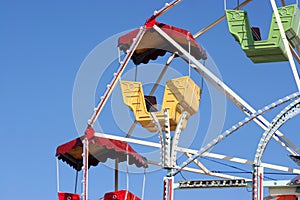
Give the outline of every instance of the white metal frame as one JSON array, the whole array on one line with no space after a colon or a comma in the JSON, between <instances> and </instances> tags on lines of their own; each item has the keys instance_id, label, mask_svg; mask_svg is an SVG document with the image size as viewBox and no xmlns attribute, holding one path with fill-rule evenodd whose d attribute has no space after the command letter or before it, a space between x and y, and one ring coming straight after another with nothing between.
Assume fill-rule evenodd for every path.
<instances>
[{"instance_id":1,"label":"white metal frame","mask_svg":"<svg viewBox=\"0 0 300 200\"><path fill-rule=\"evenodd\" d=\"M171 150L171 139L170 122L168 109L164 109L164 124L165 140L165 144L164 142L162 149L163 147L163 151L162 153L164 162L163 163L163 167L166 168L170 168L172 167Z\"/></svg>"},{"instance_id":2,"label":"white metal frame","mask_svg":"<svg viewBox=\"0 0 300 200\"><path fill-rule=\"evenodd\" d=\"M161 148L161 144L160 143L150 142L148 141L131 138L127 138L122 136L117 136L115 135L96 132L94 136L98 137L117 140L130 143L135 144L146 146L150 148ZM253 161L241 158L234 157L230 157L226 155L218 154L217 153L205 152L202 156L231 162L249 165L253 165ZM292 168L291 168L284 166L276 165L268 163L262 163L261 165L265 168L266 168L287 172L300 174L300 169ZM194 155L198 153L198 151L194 149L189 149L181 147L177 147L177 151ZM155 161L149 161L149 164L158 165L162 166L159 162ZM194 169L185 167L183 170L191 171ZM202 174L204 173L201 169L201 171L196 171ZM179 167L177 166L174 168L178 169ZM189 169L191 170L186 170Z\"/></svg>"},{"instance_id":3,"label":"white metal frame","mask_svg":"<svg viewBox=\"0 0 300 200\"><path fill-rule=\"evenodd\" d=\"M174 198L174 178L173 176L171 177L164 177L163 181L164 185L163 198L165 200L173 200Z\"/></svg>"},{"instance_id":4,"label":"white metal frame","mask_svg":"<svg viewBox=\"0 0 300 200\"><path fill-rule=\"evenodd\" d=\"M60 175L59 164L59 160L57 156L56 159L56 173L57 177L56 175L57 185L57 192L60 192Z\"/></svg>"},{"instance_id":5,"label":"white metal frame","mask_svg":"<svg viewBox=\"0 0 300 200\"><path fill-rule=\"evenodd\" d=\"M171 158L171 166L175 166L176 165L177 153L177 149L179 141L183 126L183 124L185 121L188 115L188 113L187 111L183 111L181 114L180 118L175 130L172 142L170 158Z\"/></svg>"},{"instance_id":6,"label":"white metal frame","mask_svg":"<svg viewBox=\"0 0 300 200\"><path fill-rule=\"evenodd\" d=\"M275 0L270 0L271 5L274 12L278 26L285 49L287 53L287 54L291 69L292 69L293 75L296 82L297 87L299 92L300 92L300 81L298 72L295 64L291 50L285 33L284 30L280 17ZM298 6L298 1L297 4Z\"/></svg>"},{"instance_id":7,"label":"white metal frame","mask_svg":"<svg viewBox=\"0 0 300 200\"><path fill-rule=\"evenodd\" d=\"M263 133L258 145L254 160L254 164L258 165L259 166L262 160L262 157L266 147L275 131L277 130L290 119L299 114L300 114L300 99L294 100L291 104L286 107L276 116L274 120L272 120L272 125L268 130Z\"/></svg>"},{"instance_id":8,"label":"white metal frame","mask_svg":"<svg viewBox=\"0 0 300 200\"><path fill-rule=\"evenodd\" d=\"M83 195L83 200L88 200L88 168L89 162L88 164L89 150L89 142L87 138L84 138L82 142L83 144L83 152L82 156L83 164L82 168L83 172L83 178L82 182L83 190L82 197Z\"/></svg>"}]
</instances>

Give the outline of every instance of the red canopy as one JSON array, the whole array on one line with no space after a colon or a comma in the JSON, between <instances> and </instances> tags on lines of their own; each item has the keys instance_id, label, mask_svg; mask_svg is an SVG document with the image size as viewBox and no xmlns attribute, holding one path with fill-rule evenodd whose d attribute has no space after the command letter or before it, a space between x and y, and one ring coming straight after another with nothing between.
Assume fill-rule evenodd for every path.
<instances>
[{"instance_id":1,"label":"red canopy","mask_svg":"<svg viewBox=\"0 0 300 200\"><path fill-rule=\"evenodd\" d=\"M154 24L158 26L178 43L187 51L189 51L189 40L190 42L190 52L197 60L202 59L206 60L207 56L205 50L200 46L193 36L189 31L172 26L157 22L153 19L149 19L149 20L145 25L147 30L140 42L132 57L133 62L137 65L141 63L147 64L151 58L151 60L156 60L158 56L164 56L167 51L173 53L177 52L180 54L174 46L166 40L158 33L152 28ZM120 37L118 41L118 46L122 51L126 52L130 47L133 42L133 40L136 36L140 29L135 30L130 32Z\"/></svg>"},{"instance_id":2,"label":"red canopy","mask_svg":"<svg viewBox=\"0 0 300 200\"><path fill-rule=\"evenodd\" d=\"M89 166L97 166L99 162L105 162L109 158L114 159L118 158L119 162L127 161L127 152L129 156L129 163L130 165L134 164L138 167L147 167L147 163L146 159L139 154L135 152L131 146L125 142L120 141L111 139L103 138L92 135L85 135L85 136L77 138L71 141L57 147L56 156L60 159L64 161L75 169L79 171L81 170L83 164L82 157L83 149L83 145L82 141L85 137L88 138L89 144L89 155L88 160ZM88 129L88 130L93 132L92 128Z\"/></svg>"}]
</instances>

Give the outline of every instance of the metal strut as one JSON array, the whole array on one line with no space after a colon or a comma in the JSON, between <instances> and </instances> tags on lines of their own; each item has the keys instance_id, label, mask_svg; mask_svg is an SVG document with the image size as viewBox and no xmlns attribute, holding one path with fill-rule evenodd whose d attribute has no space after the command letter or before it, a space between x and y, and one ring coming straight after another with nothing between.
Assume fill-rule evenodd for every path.
<instances>
[{"instance_id":1,"label":"metal strut","mask_svg":"<svg viewBox=\"0 0 300 200\"><path fill-rule=\"evenodd\" d=\"M151 116L157 128L160 144L161 154L161 163L162 161L161 165L164 166L165 160L165 135L164 135L159 121L155 113L154 112L150 112L150 116Z\"/></svg>"},{"instance_id":2,"label":"metal strut","mask_svg":"<svg viewBox=\"0 0 300 200\"><path fill-rule=\"evenodd\" d=\"M171 154L171 165L174 166L176 165L177 149L181 132L182 132L182 128L186 118L188 116L188 112L186 111L185 111L181 113L180 119L176 127L172 141Z\"/></svg>"},{"instance_id":3,"label":"metal strut","mask_svg":"<svg viewBox=\"0 0 300 200\"><path fill-rule=\"evenodd\" d=\"M82 168L83 172L83 181L82 179L83 190L82 197L83 195L83 200L88 200L88 164L89 148L89 143L87 138L84 138L82 142L83 144L83 152L82 154L83 164Z\"/></svg>"},{"instance_id":4,"label":"metal strut","mask_svg":"<svg viewBox=\"0 0 300 200\"><path fill-rule=\"evenodd\" d=\"M156 148L161 148L161 144L159 143L142 140L140 140L132 138L127 138L125 137L108 134L100 133L95 133L95 136L104 138L117 140L130 143ZM253 165L253 161L241 158L236 157L232 157L225 155L208 152L203 153L203 157L216 158L214 159L225 160L230 162L241 163L239 164ZM275 165L268 163L262 163L262 166L265 168L277 170L291 173L295 173L300 174L300 170L299 169L291 168L283 166ZM181 147L177 147L177 151L185 153L193 154L197 154L198 150L193 149L189 149ZM184 170L192 172L204 174L202 170L195 169L186 167L186 168L182 169ZM152 164L154 165L161 166L161 163L154 161L148 160L148 164ZM228 177L221 176L217 173L212 173L211 175L229 179L232 179L232 177ZM177 170L180 167L176 167Z\"/></svg>"},{"instance_id":5,"label":"metal strut","mask_svg":"<svg viewBox=\"0 0 300 200\"><path fill-rule=\"evenodd\" d=\"M103 108L108 99L117 83L125 69L131 57L136 49L142 38L146 30L146 28L145 27L141 27L137 35L133 40L131 47L130 47L126 56L121 63L121 64L116 73L114 73L114 76L110 83L110 84L107 85L107 88L103 96L101 96L100 101L97 106L94 110L94 112L91 117L89 121L88 119L88 124L89 126L93 126L93 125L97 119Z\"/></svg>"},{"instance_id":6,"label":"metal strut","mask_svg":"<svg viewBox=\"0 0 300 200\"><path fill-rule=\"evenodd\" d=\"M164 177L164 181L163 179L164 184L163 199L164 200L173 200L174 198L174 194L173 196L174 190L174 177Z\"/></svg>"},{"instance_id":7,"label":"metal strut","mask_svg":"<svg viewBox=\"0 0 300 200\"><path fill-rule=\"evenodd\" d=\"M252 200L263 200L263 167L255 165L253 165L253 171L252 188Z\"/></svg>"},{"instance_id":8,"label":"metal strut","mask_svg":"<svg viewBox=\"0 0 300 200\"><path fill-rule=\"evenodd\" d=\"M299 93L300 91L300 81L298 72L292 55L289 45L289 41L288 41L282 24L278 10L276 4L275 0L270 0L271 5L273 9L274 13L278 26L282 39L285 49L287 54L291 69L292 69L293 74Z\"/></svg>"},{"instance_id":9,"label":"metal strut","mask_svg":"<svg viewBox=\"0 0 300 200\"><path fill-rule=\"evenodd\" d=\"M285 108L284 110L280 112L272 122L272 126L270 126L269 130L265 131L262 136L258 145L258 148L257 148L255 157L254 162L256 165L260 165L261 163L262 157L266 147L270 140L273 134L285 123L290 119L299 114L300 114L300 99L298 99L296 100ZM294 155L296 155L294 152L290 152Z\"/></svg>"},{"instance_id":10,"label":"metal strut","mask_svg":"<svg viewBox=\"0 0 300 200\"><path fill-rule=\"evenodd\" d=\"M226 15L224 15L220 17L210 24L196 33L195 35L194 33L194 38L196 38L203 34L204 33L212 28L216 25L220 23L220 22L226 18ZM241 8L243 7L252 1L253 0L246 0L238 6L234 8L232 9L234 10L238 10L236 9Z\"/></svg>"},{"instance_id":11,"label":"metal strut","mask_svg":"<svg viewBox=\"0 0 300 200\"><path fill-rule=\"evenodd\" d=\"M165 142L163 146L164 149L162 153L163 153L164 159L163 167L166 168L170 169L172 167L171 156L171 138L170 127L169 114L168 109L164 109L164 124L165 138Z\"/></svg>"}]
</instances>

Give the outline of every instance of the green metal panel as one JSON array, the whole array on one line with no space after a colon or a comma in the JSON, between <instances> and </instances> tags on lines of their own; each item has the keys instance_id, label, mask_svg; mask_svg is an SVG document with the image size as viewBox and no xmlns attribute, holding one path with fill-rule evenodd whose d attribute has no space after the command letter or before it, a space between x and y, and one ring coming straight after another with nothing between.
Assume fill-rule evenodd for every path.
<instances>
[{"instance_id":1,"label":"green metal panel","mask_svg":"<svg viewBox=\"0 0 300 200\"><path fill-rule=\"evenodd\" d=\"M282 61L286 61L288 60L284 46L277 23L274 14L273 14L270 28L269 35L267 40L255 41L253 38L251 29L248 17L247 12L242 10L226 10L226 14L229 30L236 40L239 43L246 54L254 63L277 62ZM300 44L299 33L299 10L296 4L287 6L278 9L283 26L287 36L287 38L294 47Z\"/></svg>"}]
</instances>

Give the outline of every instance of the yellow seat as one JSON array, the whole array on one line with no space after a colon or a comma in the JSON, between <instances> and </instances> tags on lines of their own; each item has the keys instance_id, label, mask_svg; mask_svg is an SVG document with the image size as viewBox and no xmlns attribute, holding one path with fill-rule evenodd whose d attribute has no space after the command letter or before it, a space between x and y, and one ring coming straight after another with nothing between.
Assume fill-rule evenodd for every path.
<instances>
[{"instance_id":1,"label":"yellow seat","mask_svg":"<svg viewBox=\"0 0 300 200\"><path fill-rule=\"evenodd\" d=\"M162 128L164 129L164 110L168 109L169 114L170 126L170 130L173 131L175 130L180 118L182 112L187 110L188 115L183 125L183 129L185 128L187 119L192 115L198 111L200 100L200 90L199 86L195 84L193 80L187 76L167 81L164 93L162 108L160 111L154 112L160 123ZM124 103L133 111L136 121L138 122L145 128L151 132L156 132L157 128L150 114L147 110L145 101L144 94L141 82L124 81L120 81L123 99Z\"/></svg>"}]
</instances>

